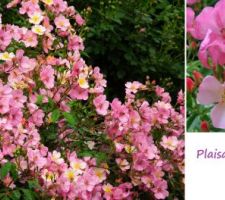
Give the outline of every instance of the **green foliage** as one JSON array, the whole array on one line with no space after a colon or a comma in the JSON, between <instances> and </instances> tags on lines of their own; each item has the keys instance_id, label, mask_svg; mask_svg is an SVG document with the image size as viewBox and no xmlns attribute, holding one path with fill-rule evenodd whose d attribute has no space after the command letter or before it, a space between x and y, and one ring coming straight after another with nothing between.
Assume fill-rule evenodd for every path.
<instances>
[{"instance_id":1,"label":"green foliage","mask_svg":"<svg viewBox=\"0 0 225 200\"><path fill-rule=\"evenodd\" d=\"M11 175L14 180L16 180L18 178L18 174L16 169L16 165L13 163L8 162L6 163L5 164L1 166L0 171L0 179L2 180L9 174Z\"/></svg>"},{"instance_id":2,"label":"green foliage","mask_svg":"<svg viewBox=\"0 0 225 200\"><path fill-rule=\"evenodd\" d=\"M76 4L76 8L82 11L85 8L90 7L81 14L86 15L87 25L82 31L85 39L86 52L89 56L86 58L89 64L100 66L104 71L107 76L108 83L111 90L108 92L113 96L118 93L121 95L125 93L121 88L126 81L135 80L144 81L148 74L152 80L155 79L159 81L169 77L175 83L172 89L179 90L183 84L184 64L184 39L184 8L183 1L177 0L142 0L138 1L134 0L123 1L119 0L103 0L99 1L93 0L70 0L70 2Z\"/></svg>"},{"instance_id":3,"label":"green foliage","mask_svg":"<svg viewBox=\"0 0 225 200\"><path fill-rule=\"evenodd\" d=\"M37 179L30 179L32 180L28 180L27 184L25 184L17 183L17 187L13 189L7 188L9 187L5 188L5 187L0 185L0 199L9 200L46 200L50 199L43 193L41 193L37 192L41 190L41 188ZM7 164L7 166L11 165L11 167L13 166L11 163L9 164Z\"/></svg>"}]
</instances>

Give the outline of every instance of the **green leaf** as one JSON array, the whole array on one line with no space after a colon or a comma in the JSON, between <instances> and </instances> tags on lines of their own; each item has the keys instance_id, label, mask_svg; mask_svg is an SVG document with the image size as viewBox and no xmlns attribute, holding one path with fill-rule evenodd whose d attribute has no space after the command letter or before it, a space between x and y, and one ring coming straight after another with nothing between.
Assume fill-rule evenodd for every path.
<instances>
[{"instance_id":1,"label":"green leaf","mask_svg":"<svg viewBox=\"0 0 225 200\"><path fill-rule=\"evenodd\" d=\"M4 200L9 200L11 199L7 196L5 196L1 199Z\"/></svg>"},{"instance_id":2,"label":"green leaf","mask_svg":"<svg viewBox=\"0 0 225 200\"><path fill-rule=\"evenodd\" d=\"M59 109L55 109L52 113L51 115L51 119L54 124L59 118L60 116L60 110Z\"/></svg>"},{"instance_id":3,"label":"green leaf","mask_svg":"<svg viewBox=\"0 0 225 200\"><path fill-rule=\"evenodd\" d=\"M40 188L40 186L38 182L38 180L34 179L36 180L30 180L28 181L28 185L30 189Z\"/></svg>"},{"instance_id":4,"label":"green leaf","mask_svg":"<svg viewBox=\"0 0 225 200\"><path fill-rule=\"evenodd\" d=\"M14 180L17 180L18 178L18 173L16 165L13 163L11 167L10 173Z\"/></svg>"},{"instance_id":5,"label":"green leaf","mask_svg":"<svg viewBox=\"0 0 225 200\"><path fill-rule=\"evenodd\" d=\"M36 104L40 105L41 103L42 105L43 96L42 95L38 95L37 98Z\"/></svg>"},{"instance_id":6,"label":"green leaf","mask_svg":"<svg viewBox=\"0 0 225 200\"><path fill-rule=\"evenodd\" d=\"M0 175L1 179L4 179L9 172L10 172L12 165L10 162L5 163L1 168L0 171Z\"/></svg>"},{"instance_id":7,"label":"green leaf","mask_svg":"<svg viewBox=\"0 0 225 200\"><path fill-rule=\"evenodd\" d=\"M21 189L24 195L23 194L24 198L24 199L29 200L34 200L35 199L33 195L31 190L25 189Z\"/></svg>"},{"instance_id":8,"label":"green leaf","mask_svg":"<svg viewBox=\"0 0 225 200\"><path fill-rule=\"evenodd\" d=\"M10 198L14 200L19 200L21 196L21 194L19 190L14 190L11 194Z\"/></svg>"},{"instance_id":9,"label":"green leaf","mask_svg":"<svg viewBox=\"0 0 225 200\"><path fill-rule=\"evenodd\" d=\"M64 111L63 115L68 123L72 126L74 126L76 124L76 120L74 116L72 114L65 112Z\"/></svg>"}]
</instances>

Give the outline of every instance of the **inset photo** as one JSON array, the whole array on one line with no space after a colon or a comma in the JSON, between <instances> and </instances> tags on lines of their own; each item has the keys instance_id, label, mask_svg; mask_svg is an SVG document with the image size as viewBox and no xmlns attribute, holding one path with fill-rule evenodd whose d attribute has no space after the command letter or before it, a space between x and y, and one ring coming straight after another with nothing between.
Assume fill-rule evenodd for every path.
<instances>
[{"instance_id":1,"label":"inset photo","mask_svg":"<svg viewBox=\"0 0 225 200\"><path fill-rule=\"evenodd\" d=\"M186 79L187 93L187 132L220 132L225 130L225 0L198 0L196 1L187 1L186 15L187 19L187 75Z\"/></svg>"},{"instance_id":2,"label":"inset photo","mask_svg":"<svg viewBox=\"0 0 225 200\"><path fill-rule=\"evenodd\" d=\"M184 0L24 0L0 0L0 200L141 200L184 200L184 149L185 115L184 90L185 76L184 57L185 51L184 44L184 7Z\"/></svg>"}]
</instances>

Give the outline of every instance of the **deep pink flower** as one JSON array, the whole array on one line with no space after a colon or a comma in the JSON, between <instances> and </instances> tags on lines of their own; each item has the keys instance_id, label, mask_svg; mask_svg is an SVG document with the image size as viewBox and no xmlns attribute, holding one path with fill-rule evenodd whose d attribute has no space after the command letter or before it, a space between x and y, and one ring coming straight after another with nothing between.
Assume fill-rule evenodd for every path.
<instances>
[{"instance_id":1,"label":"deep pink flower","mask_svg":"<svg viewBox=\"0 0 225 200\"><path fill-rule=\"evenodd\" d=\"M78 37L80 36L74 35L69 37L68 50L73 51L77 51L82 50L80 51L84 50L84 47L82 38Z\"/></svg>"},{"instance_id":2,"label":"deep pink flower","mask_svg":"<svg viewBox=\"0 0 225 200\"><path fill-rule=\"evenodd\" d=\"M80 26L82 26L85 22L85 21L81 16L80 14L76 14L75 17L76 23Z\"/></svg>"},{"instance_id":3,"label":"deep pink flower","mask_svg":"<svg viewBox=\"0 0 225 200\"><path fill-rule=\"evenodd\" d=\"M225 6L225 1L220 1L214 6L216 7L205 7L201 12L196 18L194 24L195 34L193 35L196 39L203 40L200 47L198 56L200 60L205 67L209 68L211 67L208 61L208 57L211 57L212 61L212 64L215 65L219 64L221 65L225 64L225 49L224 40L225 30L224 32L225 22L224 12Z\"/></svg>"}]
</instances>

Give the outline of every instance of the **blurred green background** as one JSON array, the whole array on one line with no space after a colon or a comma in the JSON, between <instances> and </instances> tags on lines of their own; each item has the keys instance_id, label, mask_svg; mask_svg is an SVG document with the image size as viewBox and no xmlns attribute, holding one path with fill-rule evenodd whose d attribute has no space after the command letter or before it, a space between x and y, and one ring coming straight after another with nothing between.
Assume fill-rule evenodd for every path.
<instances>
[{"instance_id":1,"label":"blurred green background","mask_svg":"<svg viewBox=\"0 0 225 200\"><path fill-rule=\"evenodd\" d=\"M74 4L79 11L92 10L83 16L87 16L86 32L84 31L86 51L88 55L86 59L89 64L98 65L103 70L107 77L109 87L108 92L110 97L120 96L124 96L124 86L125 82L134 80L145 81L146 76L150 76L150 80L157 80L157 83L165 85L170 84L170 90L175 98L176 92L182 88L184 76L184 0L129 0L125 1L117 0L102 0L98 1L94 0L70 0L71 3ZM174 82L171 85L169 82Z\"/></svg>"},{"instance_id":2,"label":"blurred green background","mask_svg":"<svg viewBox=\"0 0 225 200\"><path fill-rule=\"evenodd\" d=\"M128 0L124 1L120 0L67 0L70 5L74 5L77 10L86 18L86 26L79 30L80 34L85 38L85 44L86 48L84 56L87 63L101 68L106 76L108 83L107 92L110 99L116 96L123 98L124 94L124 84L128 81L136 80L144 82L147 75L152 80L156 80L158 84L162 85L167 87L169 91L175 99L178 91L183 88L184 84L184 0ZM16 10L7 11L4 7L9 0L1 0L0 5L0 11L4 17L4 22L20 24L24 23L22 19L18 15Z\"/></svg>"}]
</instances>

